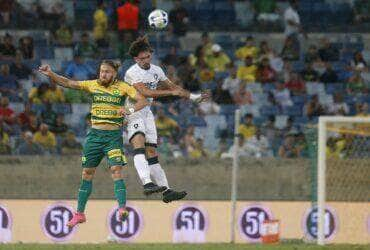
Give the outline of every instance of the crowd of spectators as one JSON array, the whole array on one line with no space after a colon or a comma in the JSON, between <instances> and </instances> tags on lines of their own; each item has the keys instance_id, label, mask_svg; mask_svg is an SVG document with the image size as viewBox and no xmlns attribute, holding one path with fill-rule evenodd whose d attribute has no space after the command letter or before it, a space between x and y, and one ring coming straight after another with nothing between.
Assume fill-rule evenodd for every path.
<instances>
[{"instance_id":1,"label":"crowd of spectators","mask_svg":"<svg viewBox=\"0 0 370 250\"><path fill-rule=\"evenodd\" d=\"M240 107L244 113L239 129L239 154L243 156L295 158L308 156L308 143L304 134L306 124L315 124L319 115L356 115L367 116L369 103L360 98L368 96L369 86L368 66L361 51L350 51L346 48L339 49L326 38L305 48L301 46L300 37L306 35L301 26L299 16L296 10L296 1L292 1L282 17L276 16L274 1L253 1L257 12L256 21L265 23L283 18L285 22L285 38L280 51L271 48L271 44L268 40L257 41L252 35L246 35L243 43L231 54L226 52L221 44L215 43L207 32L201 34L198 47L188 55L182 54L178 39L186 34L189 19L187 11L178 0L169 14L171 22L167 36L169 47L166 54L158 54L157 59L166 72L170 80L193 92L209 90L211 98L206 102L197 105L184 100L169 98L159 98L153 105L159 137L159 151L163 156L196 158L213 156L230 157L235 149L231 146L235 107ZM23 62L36 58L32 36L23 36L16 43L10 33L3 35L0 44L0 67L0 154L80 154L81 141L89 127L89 114L83 112L80 117L82 125L77 129L64 119L73 104L89 103L90 99L84 92L62 88L40 76ZM63 67L61 73L76 80L84 80L96 77L97 67L86 62L104 57L104 50L109 44L108 34L112 17L116 21L117 35L119 43L115 56L126 62L127 45L139 34L140 12L135 1L127 1L112 12L107 11L105 3L100 1L93 16L94 23L91 31L82 32L77 43L73 39L73 29L64 21L65 13L64 8L54 8L54 12L45 14L36 3L33 10L42 20L58 15L52 40L55 46L73 49L73 59ZM215 117L218 121L226 118L226 124L221 124L213 135L215 144L210 148L206 137L209 117ZM334 83L342 87L331 92L332 100L326 100L321 93L312 89L323 85L325 90ZM328 147L334 156L341 146L347 137L343 134L343 138L331 139ZM354 111L345 100L346 96L360 97ZM9 103L24 104L23 111L15 112ZM29 90L22 85L24 79L32 84ZM340 70L333 66L339 61L345 65ZM358 11L362 15L359 19L366 19L364 12ZM300 115L286 112L293 109ZM296 68L297 61L304 66ZM1 13L3 19L10 18Z\"/></svg>"}]
</instances>

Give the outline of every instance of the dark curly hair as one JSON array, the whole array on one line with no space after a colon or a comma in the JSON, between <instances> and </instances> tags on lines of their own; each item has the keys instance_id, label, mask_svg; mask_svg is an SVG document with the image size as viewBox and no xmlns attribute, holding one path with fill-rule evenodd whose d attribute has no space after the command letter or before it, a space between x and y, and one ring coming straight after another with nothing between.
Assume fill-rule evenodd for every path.
<instances>
[{"instance_id":1,"label":"dark curly hair","mask_svg":"<svg viewBox=\"0 0 370 250\"><path fill-rule=\"evenodd\" d=\"M140 52L147 52L145 51L153 52L153 50L146 36L145 36L137 38L132 44L131 43L128 53L129 51L130 56L135 57L137 57Z\"/></svg>"}]
</instances>

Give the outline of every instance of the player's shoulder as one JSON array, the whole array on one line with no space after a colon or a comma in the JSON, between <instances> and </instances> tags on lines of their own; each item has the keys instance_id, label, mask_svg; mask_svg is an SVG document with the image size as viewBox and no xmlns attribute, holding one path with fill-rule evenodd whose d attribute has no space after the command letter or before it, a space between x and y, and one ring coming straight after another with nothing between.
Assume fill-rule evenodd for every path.
<instances>
[{"instance_id":1,"label":"player's shoulder","mask_svg":"<svg viewBox=\"0 0 370 250\"><path fill-rule=\"evenodd\" d=\"M117 81L116 85L122 88L125 88L131 86L129 83L123 80L118 80L120 81Z\"/></svg>"},{"instance_id":2,"label":"player's shoulder","mask_svg":"<svg viewBox=\"0 0 370 250\"><path fill-rule=\"evenodd\" d=\"M141 69L140 68L137 64L133 64L133 65L129 67L130 68L126 71L126 75L129 74L134 74L140 72Z\"/></svg>"},{"instance_id":3,"label":"player's shoulder","mask_svg":"<svg viewBox=\"0 0 370 250\"><path fill-rule=\"evenodd\" d=\"M155 72L163 72L162 68L161 67L154 64L151 64L151 65L150 69Z\"/></svg>"}]
</instances>

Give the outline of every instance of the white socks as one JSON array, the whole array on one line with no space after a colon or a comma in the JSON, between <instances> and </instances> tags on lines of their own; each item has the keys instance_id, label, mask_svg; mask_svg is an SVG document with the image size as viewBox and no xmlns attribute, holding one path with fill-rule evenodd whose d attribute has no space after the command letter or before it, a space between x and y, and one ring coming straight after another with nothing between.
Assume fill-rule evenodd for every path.
<instances>
[{"instance_id":1,"label":"white socks","mask_svg":"<svg viewBox=\"0 0 370 250\"><path fill-rule=\"evenodd\" d=\"M151 171L148 165L148 163L144 154L138 154L134 155L134 164L140 179L144 185L150 182L152 182L150 177Z\"/></svg>"},{"instance_id":2,"label":"white socks","mask_svg":"<svg viewBox=\"0 0 370 250\"><path fill-rule=\"evenodd\" d=\"M150 174L153 179L158 186L165 186L168 188L169 188L167 179L166 175L164 171L160 165L159 163L154 163L156 164L149 165L150 170Z\"/></svg>"}]
</instances>

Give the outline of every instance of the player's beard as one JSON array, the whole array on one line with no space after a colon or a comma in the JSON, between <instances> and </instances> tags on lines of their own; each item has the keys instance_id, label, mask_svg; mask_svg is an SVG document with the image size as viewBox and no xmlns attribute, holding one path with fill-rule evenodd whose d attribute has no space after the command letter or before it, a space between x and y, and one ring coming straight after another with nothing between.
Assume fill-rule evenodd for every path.
<instances>
[{"instance_id":1,"label":"player's beard","mask_svg":"<svg viewBox=\"0 0 370 250\"><path fill-rule=\"evenodd\" d=\"M113 82L114 78L113 77L108 80L109 79L99 79L101 85L105 86L105 87L109 85Z\"/></svg>"},{"instance_id":2,"label":"player's beard","mask_svg":"<svg viewBox=\"0 0 370 250\"><path fill-rule=\"evenodd\" d=\"M150 67L150 63L144 63L146 64L142 64L140 67L145 70L148 70Z\"/></svg>"}]
</instances>

